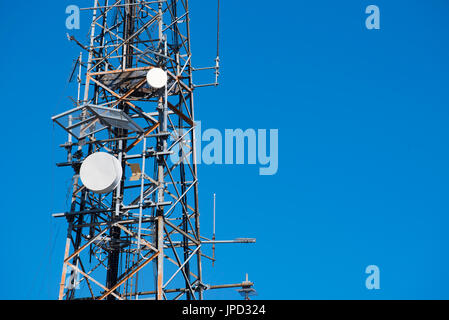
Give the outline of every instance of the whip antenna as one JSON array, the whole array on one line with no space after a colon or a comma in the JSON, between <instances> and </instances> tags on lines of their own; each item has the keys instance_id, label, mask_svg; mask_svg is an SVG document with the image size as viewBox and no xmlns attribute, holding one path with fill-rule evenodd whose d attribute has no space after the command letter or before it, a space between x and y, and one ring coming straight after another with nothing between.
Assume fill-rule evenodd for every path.
<instances>
[{"instance_id":1,"label":"whip antenna","mask_svg":"<svg viewBox=\"0 0 449 320\"><path fill-rule=\"evenodd\" d=\"M220 60L219 56L220 52L220 9L220 0L217 0L217 54L215 62L216 62L215 73L215 84L218 85L218 79L220 72L219 73L220 64Z\"/></svg>"}]
</instances>

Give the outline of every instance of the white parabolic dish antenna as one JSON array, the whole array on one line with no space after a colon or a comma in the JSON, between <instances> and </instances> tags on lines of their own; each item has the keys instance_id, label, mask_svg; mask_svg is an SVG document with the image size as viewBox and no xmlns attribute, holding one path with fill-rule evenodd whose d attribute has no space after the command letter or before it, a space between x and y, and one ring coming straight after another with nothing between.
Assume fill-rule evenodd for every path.
<instances>
[{"instance_id":1,"label":"white parabolic dish antenna","mask_svg":"<svg viewBox=\"0 0 449 320\"><path fill-rule=\"evenodd\" d=\"M150 86L157 89L163 88L167 83L168 79L166 71L160 68L153 68L148 71L147 76L147 81Z\"/></svg>"},{"instance_id":2,"label":"white parabolic dish antenna","mask_svg":"<svg viewBox=\"0 0 449 320\"><path fill-rule=\"evenodd\" d=\"M117 187L121 180L123 172L121 165L118 159L108 153L102 152L97 152L87 157L83 162L80 169L80 176L81 180L86 187L87 188L92 191L99 194L103 194L111 192Z\"/></svg>"}]
</instances>

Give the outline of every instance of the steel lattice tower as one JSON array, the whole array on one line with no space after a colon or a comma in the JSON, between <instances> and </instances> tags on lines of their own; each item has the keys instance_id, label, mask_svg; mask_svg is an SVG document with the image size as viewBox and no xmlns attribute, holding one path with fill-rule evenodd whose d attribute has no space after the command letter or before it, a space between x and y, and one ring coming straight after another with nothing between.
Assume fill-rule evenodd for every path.
<instances>
[{"instance_id":1,"label":"steel lattice tower","mask_svg":"<svg viewBox=\"0 0 449 320\"><path fill-rule=\"evenodd\" d=\"M67 161L57 165L74 168L70 211L53 216L67 218L68 228L63 267L58 299L135 299L146 297L158 299L203 299L203 291L210 289L239 287L245 289L253 285L247 281L238 284L211 286L203 283L202 258L216 260L205 254L203 247L221 242L200 236L200 217L198 205L198 183L195 138L194 90L193 73L190 44L189 13L188 0L141 1L135 0L94 0L93 7L84 9L93 13L89 44L83 45L73 37L69 37L85 50L78 60L78 96L74 108L52 118L68 132L68 141L61 146L67 150ZM96 194L86 188L80 181L80 167L86 157L100 151L114 155L122 164L123 178L115 190L106 194ZM153 68L160 68L166 71L169 80L163 89L154 89L146 82L146 73ZM215 67L201 69L212 70L218 76L218 55ZM255 242L252 238L227 242ZM177 162L169 161L173 155L179 156Z\"/></svg>"}]
</instances>

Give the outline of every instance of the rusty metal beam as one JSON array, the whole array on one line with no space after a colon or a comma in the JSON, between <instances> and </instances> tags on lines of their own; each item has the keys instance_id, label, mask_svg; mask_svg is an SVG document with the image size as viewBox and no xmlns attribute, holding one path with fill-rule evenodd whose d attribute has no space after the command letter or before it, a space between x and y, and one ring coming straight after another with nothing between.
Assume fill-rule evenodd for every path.
<instances>
[{"instance_id":1,"label":"rusty metal beam","mask_svg":"<svg viewBox=\"0 0 449 320\"><path fill-rule=\"evenodd\" d=\"M124 278L111 288L106 291L98 300L102 300L104 299L111 294L131 277L134 275L149 263L161 253L157 251L154 255L148 258L141 265L137 267L130 273L124 277Z\"/></svg>"}]
</instances>

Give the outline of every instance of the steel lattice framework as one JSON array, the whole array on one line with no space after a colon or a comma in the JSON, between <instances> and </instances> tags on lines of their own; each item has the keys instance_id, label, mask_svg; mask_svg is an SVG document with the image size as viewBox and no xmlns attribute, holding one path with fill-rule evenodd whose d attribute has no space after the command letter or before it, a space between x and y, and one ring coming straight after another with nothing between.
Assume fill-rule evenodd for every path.
<instances>
[{"instance_id":1,"label":"steel lattice framework","mask_svg":"<svg viewBox=\"0 0 449 320\"><path fill-rule=\"evenodd\" d=\"M59 299L137 299L144 296L157 299L203 299L203 290L232 287L249 288L253 283L246 281L238 284L211 286L203 283L202 270L202 258L216 260L203 252L203 245L220 242L200 236L200 217L198 205L198 181L195 142L194 88L191 56L188 0L143 1L131 0L94 0L94 7L82 9L93 12L89 45L83 45L73 37L68 38L84 48L87 61L80 56L74 70L78 70L78 95L76 107L52 118L68 132L68 140L63 146L67 151L67 161L57 166L71 166L74 170L70 211L53 216L67 218L68 228ZM103 195L95 194L82 185L79 174L80 167L84 159L91 154L100 151L113 154L122 164L124 174L121 183L114 191ZM168 75L168 84L162 89L151 88L146 81L146 72L156 67L164 69ZM254 239L241 239L228 242L254 242ZM218 74L218 56L215 67L207 68Z\"/></svg>"}]
</instances>

